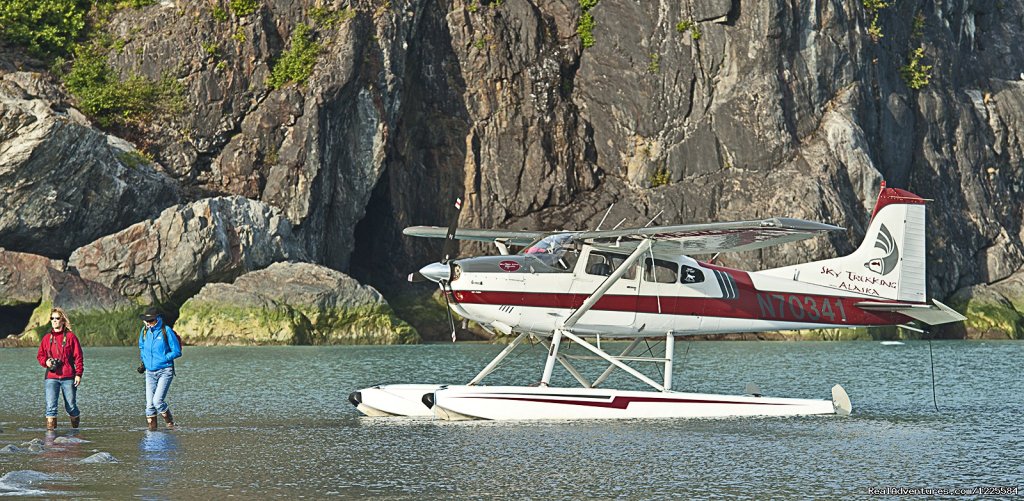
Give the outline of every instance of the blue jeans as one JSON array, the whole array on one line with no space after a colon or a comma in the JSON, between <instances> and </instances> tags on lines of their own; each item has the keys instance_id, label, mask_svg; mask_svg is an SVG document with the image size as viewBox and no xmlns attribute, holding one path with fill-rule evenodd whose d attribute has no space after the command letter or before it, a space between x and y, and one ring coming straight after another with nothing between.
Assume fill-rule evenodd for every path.
<instances>
[{"instance_id":1,"label":"blue jeans","mask_svg":"<svg viewBox=\"0 0 1024 501\"><path fill-rule=\"evenodd\" d=\"M146 417L152 417L167 411L169 407L165 400L171 383L174 376L174 367L168 367L154 371L146 371Z\"/></svg>"},{"instance_id":2,"label":"blue jeans","mask_svg":"<svg viewBox=\"0 0 1024 501\"><path fill-rule=\"evenodd\" d=\"M65 408L69 416L76 417L80 415L80 411L77 406L76 397L77 388L75 387L73 378L61 379L54 379L48 378L44 380L45 382L45 392L46 404L45 417L56 417L58 408L58 392L63 396Z\"/></svg>"}]
</instances>

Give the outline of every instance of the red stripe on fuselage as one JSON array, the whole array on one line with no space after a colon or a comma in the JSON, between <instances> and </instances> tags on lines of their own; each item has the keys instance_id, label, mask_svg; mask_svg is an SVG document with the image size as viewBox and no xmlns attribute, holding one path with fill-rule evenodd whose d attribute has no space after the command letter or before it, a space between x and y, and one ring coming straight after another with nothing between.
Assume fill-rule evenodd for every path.
<instances>
[{"instance_id":1,"label":"red stripe on fuselage","mask_svg":"<svg viewBox=\"0 0 1024 501\"><path fill-rule=\"evenodd\" d=\"M736 282L738 297L734 299L708 298L664 295L605 295L594 305L593 310L676 315L702 315L700 316L842 325L889 325L907 322L907 316L891 312L862 310L854 305L869 298L830 296L789 292L761 291L755 289L748 273L710 265L702 265L729 274ZM502 305L564 309L577 309L590 295L582 293L552 293L524 291L496 291L462 290L454 288L455 301L464 304ZM710 273L704 280L714 280Z\"/></svg>"}]
</instances>

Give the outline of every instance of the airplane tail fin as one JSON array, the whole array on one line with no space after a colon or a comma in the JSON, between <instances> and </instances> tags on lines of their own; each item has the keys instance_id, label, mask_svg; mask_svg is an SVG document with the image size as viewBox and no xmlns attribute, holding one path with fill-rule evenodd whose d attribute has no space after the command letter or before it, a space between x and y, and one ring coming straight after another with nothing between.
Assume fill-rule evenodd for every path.
<instances>
[{"instance_id":1,"label":"airplane tail fin","mask_svg":"<svg viewBox=\"0 0 1024 501\"><path fill-rule=\"evenodd\" d=\"M763 273L820 285L859 295L911 303L926 303L925 234L925 199L907 191L894 188L885 188L884 181L862 244L852 254L842 257L770 270Z\"/></svg>"}]
</instances>

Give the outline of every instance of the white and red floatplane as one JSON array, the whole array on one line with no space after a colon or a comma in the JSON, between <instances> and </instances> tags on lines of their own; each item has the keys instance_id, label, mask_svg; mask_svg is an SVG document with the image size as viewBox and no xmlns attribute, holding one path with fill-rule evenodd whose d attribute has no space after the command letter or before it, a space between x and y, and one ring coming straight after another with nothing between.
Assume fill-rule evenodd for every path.
<instances>
[{"instance_id":1,"label":"white and red floatplane","mask_svg":"<svg viewBox=\"0 0 1024 501\"><path fill-rule=\"evenodd\" d=\"M801 240L843 228L789 217L737 222L587 231L534 232L426 227L407 227L405 235L448 239L446 258L421 269L418 276L439 283L453 312L503 334L518 336L467 385L406 384L377 386L352 392L349 400L367 416L435 416L445 419L598 419L781 416L851 413L850 400L841 386L834 385L830 401L764 397L755 389L742 396L677 392L671 389L675 339L700 334L899 325L913 329L911 321L931 325L960 321L966 318L942 303L926 298L925 249L925 200L909 192L883 185L862 245L848 256L754 272L741 271L695 260L688 255L751 250ZM539 383L527 386L486 386L478 384L524 341L537 341L549 348ZM495 243L501 255L449 260L455 239ZM652 387L656 391L624 391L599 387L616 368ZM557 361L582 387L558 388L549 385ZM592 382L576 368L581 359L608 364L603 373ZM642 340L665 342L663 356L639 356L633 352ZM641 363L663 364L663 379L657 382L632 366ZM601 347L600 339L631 340L623 351L613 355ZM587 357L560 353L560 347L570 341L591 352ZM509 247L523 247L521 252L510 254Z\"/></svg>"}]
</instances>

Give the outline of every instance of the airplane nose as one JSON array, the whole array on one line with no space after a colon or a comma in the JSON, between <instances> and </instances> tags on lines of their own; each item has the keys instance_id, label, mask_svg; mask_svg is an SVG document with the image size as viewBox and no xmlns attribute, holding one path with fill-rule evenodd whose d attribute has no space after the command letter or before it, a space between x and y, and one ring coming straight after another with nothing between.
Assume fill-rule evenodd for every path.
<instances>
[{"instance_id":1,"label":"airplane nose","mask_svg":"<svg viewBox=\"0 0 1024 501\"><path fill-rule=\"evenodd\" d=\"M437 282L450 279L451 270L450 265L437 262L425 266L419 270L420 274L432 281Z\"/></svg>"}]
</instances>

